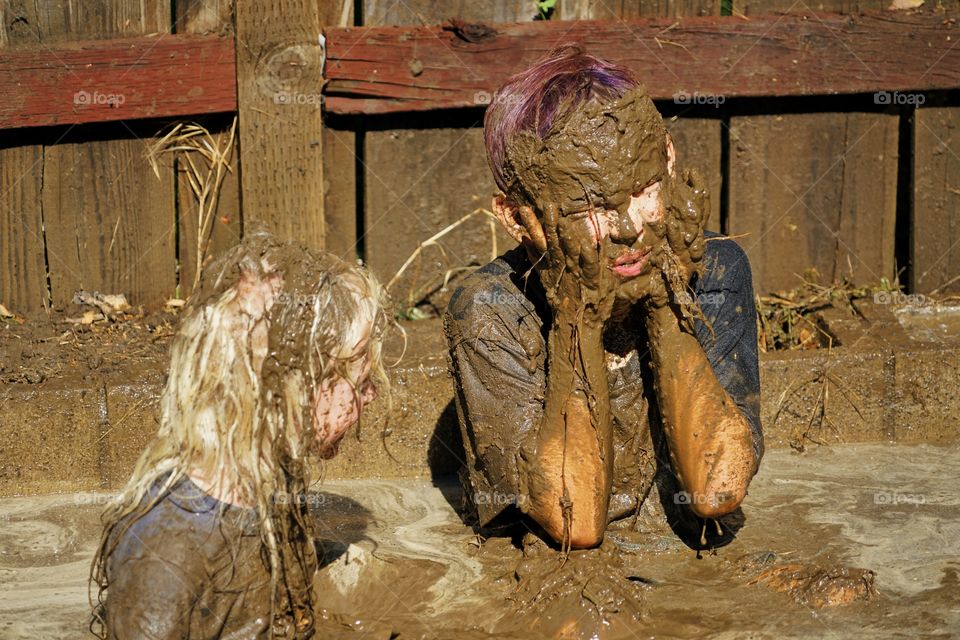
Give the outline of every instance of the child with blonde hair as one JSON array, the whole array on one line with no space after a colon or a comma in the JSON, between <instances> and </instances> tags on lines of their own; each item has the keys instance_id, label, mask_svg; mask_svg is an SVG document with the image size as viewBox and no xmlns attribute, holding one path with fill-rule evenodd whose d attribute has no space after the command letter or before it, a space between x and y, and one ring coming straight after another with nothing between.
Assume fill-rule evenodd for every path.
<instances>
[{"instance_id":1,"label":"child with blonde hair","mask_svg":"<svg viewBox=\"0 0 960 640\"><path fill-rule=\"evenodd\" d=\"M99 592L94 613L95 631L103 638L305 638L314 633L314 596L311 581L319 563L307 522L311 458L332 458L347 430L359 420L360 412L386 381L381 360L381 337L387 324L381 286L364 268L256 232L204 270L200 286L191 299L171 348L170 373L161 402L160 431L142 454L127 485L104 516L105 528L91 572Z\"/></svg>"}]
</instances>

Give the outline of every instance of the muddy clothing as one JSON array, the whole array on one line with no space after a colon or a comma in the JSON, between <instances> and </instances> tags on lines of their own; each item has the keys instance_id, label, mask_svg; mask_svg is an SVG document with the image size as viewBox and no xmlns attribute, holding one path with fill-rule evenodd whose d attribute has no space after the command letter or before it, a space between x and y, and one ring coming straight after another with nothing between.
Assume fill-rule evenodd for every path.
<instances>
[{"instance_id":1,"label":"muddy clothing","mask_svg":"<svg viewBox=\"0 0 960 640\"><path fill-rule=\"evenodd\" d=\"M546 349L551 314L543 289L523 247L517 247L470 275L453 294L444 321L456 391L457 410L467 458L467 471L481 526L487 523L509 506L523 500L520 473L522 452L535 451L535 436L544 412ZM749 263L743 250L731 239L706 242L703 275L692 280L691 286L714 332L698 320L694 329L718 380L750 423L757 460L763 455L763 442L759 414L759 376L755 309ZM649 400L653 395L652 372L648 366L645 327L637 305L623 321L608 324L604 334L614 438L614 470L609 514L612 519L633 512L649 493L657 466L649 423L659 419ZM670 466L665 456L660 456L663 466Z\"/></svg>"},{"instance_id":2,"label":"muddy clothing","mask_svg":"<svg viewBox=\"0 0 960 640\"><path fill-rule=\"evenodd\" d=\"M119 529L122 537L108 562L107 623L110 639L248 639L269 637L271 597L269 568L260 555L260 535L253 510L230 506L209 496L185 477L145 515L124 532L122 522ZM144 500L152 499L157 493L156 486Z\"/></svg>"}]
</instances>

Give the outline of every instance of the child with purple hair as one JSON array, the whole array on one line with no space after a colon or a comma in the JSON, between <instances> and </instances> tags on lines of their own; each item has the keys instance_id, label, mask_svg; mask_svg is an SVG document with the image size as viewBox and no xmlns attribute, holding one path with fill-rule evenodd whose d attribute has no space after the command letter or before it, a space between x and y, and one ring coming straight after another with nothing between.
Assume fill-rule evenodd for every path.
<instances>
[{"instance_id":1,"label":"child with purple hair","mask_svg":"<svg viewBox=\"0 0 960 640\"><path fill-rule=\"evenodd\" d=\"M722 517L739 507L763 454L755 316L750 268L743 250L733 241L704 231L708 197L696 172L676 170L674 146L652 101L630 71L568 45L506 81L485 113L485 143L496 183L503 192L494 199L493 211L520 245L472 274L453 295L444 319L471 492L482 527L513 505L565 549L598 546L609 523L637 511L655 485L668 514L691 513L702 520Z\"/></svg>"}]
</instances>

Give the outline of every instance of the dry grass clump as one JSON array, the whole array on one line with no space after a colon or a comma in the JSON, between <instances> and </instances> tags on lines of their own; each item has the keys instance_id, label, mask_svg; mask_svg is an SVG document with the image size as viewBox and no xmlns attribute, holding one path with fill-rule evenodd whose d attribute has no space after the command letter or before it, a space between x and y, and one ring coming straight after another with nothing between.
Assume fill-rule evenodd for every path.
<instances>
[{"instance_id":1,"label":"dry grass clump","mask_svg":"<svg viewBox=\"0 0 960 640\"><path fill-rule=\"evenodd\" d=\"M197 203L197 245L195 249L196 261L195 276L193 286L197 285L206 259L222 184L228 172L233 173L231 162L235 146L237 120L235 116L226 136L219 139L203 126L195 123L177 123L165 135L149 145L146 155L155 174L160 177L159 159L162 154L173 153L177 170L185 176L191 192Z\"/></svg>"},{"instance_id":2,"label":"dry grass clump","mask_svg":"<svg viewBox=\"0 0 960 640\"><path fill-rule=\"evenodd\" d=\"M794 289L756 297L756 306L758 318L758 348L763 352L778 350L813 349L832 346L832 337L818 321L816 313L829 307L847 308L855 312L852 302L858 299L869 298L879 292L899 291L899 285L883 277L877 285L855 285L844 276L839 281L824 285L820 284L820 276L816 269L808 269L801 278L802 284Z\"/></svg>"}]
</instances>

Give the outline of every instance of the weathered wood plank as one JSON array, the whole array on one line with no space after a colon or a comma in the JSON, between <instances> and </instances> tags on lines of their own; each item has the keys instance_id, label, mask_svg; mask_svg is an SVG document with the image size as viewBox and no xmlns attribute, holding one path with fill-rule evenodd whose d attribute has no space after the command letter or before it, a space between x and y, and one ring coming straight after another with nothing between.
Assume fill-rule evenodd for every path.
<instances>
[{"instance_id":1,"label":"weathered wood plank","mask_svg":"<svg viewBox=\"0 0 960 640\"><path fill-rule=\"evenodd\" d=\"M914 179L913 196L912 273L911 291L926 293L938 289L943 292L960 293L960 108L931 106L916 109L914 121L913 170Z\"/></svg>"},{"instance_id":2,"label":"weathered wood plank","mask_svg":"<svg viewBox=\"0 0 960 640\"><path fill-rule=\"evenodd\" d=\"M17 0L6 0L0 7L3 17L3 29L11 47L35 48L39 45L46 47L59 43L80 41L90 39L108 39L151 34L166 34L170 32L170 9L169 0L142 0L135 2L114 2L101 0L94 2L72 2Z\"/></svg>"},{"instance_id":3,"label":"weathered wood plank","mask_svg":"<svg viewBox=\"0 0 960 640\"><path fill-rule=\"evenodd\" d=\"M496 25L497 36L471 44L439 26L327 29L327 109L341 113L378 113L477 105L507 78L561 43L579 42L594 54L626 64L642 76L655 99L670 99L680 91L729 97L780 96L960 88L960 48L954 47L960 28L935 13L884 12L860 15L794 14L745 20L713 17L665 18L609 22L538 22Z\"/></svg>"},{"instance_id":4,"label":"weathered wood plank","mask_svg":"<svg viewBox=\"0 0 960 640\"><path fill-rule=\"evenodd\" d=\"M358 129L331 129L324 117L323 136L323 177L325 236L325 249L342 258L353 261L358 257L358 222L357 179L358 170L357 153ZM321 22L333 26L348 26L354 23L353 0L321 3L320 10Z\"/></svg>"},{"instance_id":5,"label":"weathered wood plank","mask_svg":"<svg viewBox=\"0 0 960 640\"><path fill-rule=\"evenodd\" d=\"M419 244L478 207L488 208L496 188L487 162L482 133L482 114L477 110L475 117L462 118L447 128L385 129L367 131L365 135L364 211L365 253L368 262L382 280L387 283ZM484 264L491 258L492 246L490 228L482 217L476 216L439 240L446 256L436 246L426 248L422 256L390 290L396 303L409 307L429 284L439 285L447 269ZM403 3L365 2L365 20L386 20L419 24L420 20L437 23L455 15L469 21L491 23L499 19L512 19L535 11L531 3L415 0ZM515 243L498 229L495 237L501 252ZM442 308L447 296L440 294L430 298ZM390 126L388 120L381 126Z\"/></svg>"},{"instance_id":6,"label":"weathered wood plank","mask_svg":"<svg viewBox=\"0 0 960 640\"><path fill-rule=\"evenodd\" d=\"M44 216L53 305L60 308L71 301L75 289L82 288L126 294L132 303L156 306L172 294L175 286L174 194L172 172L163 173L158 181L144 154L151 130L125 125L111 128L71 130L44 149L42 205ZM160 26L169 31L170 0L131 3L121 0L97 3L58 4L56 13L49 3L38 14L37 32L45 43L47 37L54 41L66 34L82 34L84 38L108 38L117 34L130 35L132 28L154 30L160 15L167 18ZM90 4L100 5L95 11Z\"/></svg>"},{"instance_id":7,"label":"weathered wood plank","mask_svg":"<svg viewBox=\"0 0 960 640\"><path fill-rule=\"evenodd\" d=\"M384 283L389 281L419 244L478 207L488 208L496 190L486 158L481 127L371 132L366 137L366 259ZM417 300L416 294L430 283L439 285L447 269L484 264L490 260L493 248L489 226L483 216L476 216L439 240L443 253L436 247L426 248L421 259L391 292L397 302L403 306ZM500 252L516 244L497 228L497 248Z\"/></svg>"},{"instance_id":8,"label":"weathered wood plank","mask_svg":"<svg viewBox=\"0 0 960 640\"><path fill-rule=\"evenodd\" d=\"M323 130L324 194L324 209L326 250L346 260L355 260L358 256L357 199L357 132L352 130L336 130L325 126Z\"/></svg>"},{"instance_id":9,"label":"weathered wood plank","mask_svg":"<svg viewBox=\"0 0 960 640\"><path fill-rule=\"evenodd\" d=\"M0 60L0 91L5 99L0 102L0 128L13 128L123 120L233 111L236 107L234 48L232 39L213 36L201 37L165 36L160 37L78 42L69 47L8 51Z\"/></svg>"},{"instance_id":10,"label":"weathered wood plank","mask_svg":"<svg viewBox=\"0 0 960 640\"><path fill-rule=\"evenodd\" d=\"M268 3L257 0L237 0L236 8L238 105L241 161L243 172L241 189L245 225L260 224L285 239L295 239L315 248L324 247L323 142L319 91L322 85L321 50L318 39L321 27L318 3L314 0L275 0Z\"/></svg>"},{"instance_id":11,"label":"weathered wood plank","mask_svg":"<svg viewBox=\"0 0 960 640\"><path fill-rule=\"evenodd\" d=\"M854 13L889 9L892 0L734 0L733 5L734 15L752 16L804 11L833 11L843 13Z\"/></svg>"},{"instance_id":12,"label":"weathered wood plank","mask_svg":"<svg viewBox=\"0 0 960 640\"><path fill-rule=\"evenodd\" d=\"M131 303L158 306L175 292L175 244L173 171L162 172L158 181L144 156L145 145L142 139L88 140L78 136L46 148L43 175L43 207L54 307L62 307L70 303L77 288L126 294Z\"/></svg>"},{"instance_id":13,"label":"weathered wood plank","mask_svg":"<svg viewBox=\"0 0 960 640\"><path fill-rule=\"evenodd\" d=\"M210 232L206 254L208 260L216 257L240 241L241 231L239 168L239 155L235 140L232 162L233 171L225 175L220 189L218 202ZM187 296L191 293L197 272L197 256L199 208L186 180L182 175L177 182L177 204L179 237L178 282L180 295ZM230 33L232 29L233 0L174 0L175 30L179 33L198 35L217 33ZM208 120L204 124L211 128L214 140L222 148L226 146L232 117L227 116Z\"/></svg>"},{"instance_id":14,"label":"weathered wood plank","mask_svg":"<svg viewBox=\"0 0 960 640\"><path fill-rule=\"evenodd\" d=\"M847 274L856 282L873 282L893 275L894 228L896 207L898 120L896 115L823 113L738 117L730 118L730 235L749 234L738 240L751 260L757 292L796 287L803 272L813 266L826 281Z\"/></svg>"},{"instance_id":15,"label":"weathered wood plank","mask_svg":"<svg viewBox=\"0 0 960 640\"><path fill-rule=\"evenodd\" d=\"M721 15L721 0L559 0L558 5L560 17L565 20L597 20L648 17L676 17Z\"/></svg>"},{"instance_id":16,"label":"weathered wood plank","mask_svg":"<svg viewBox=\"0 0 960 640\"><path fill-rule=\"evenodd\" d=\"M4 142L0 151L0 304L4 304L11 311L22 314L42 310L48 303L48 297L44 251L42 210L40 206L40 194L42 182L42 147L33 145L23 146L9 146Z\"/></svg>"},{"instance_id":17,"label":"weathered wood plank","mask_svg":"<svg viewBox=\"0 0 960 640\"><path fill-rule=\"evenodd\" d=\"M401 3L394 0L365 0L363 4L364 12L363 25L369 27L392 25L413 25L432 24L455 18L470 22L481 22L487 24L509 22L520 22L532 20L537 13L536 5L529 0L405 0Z\"/></svg>"}]
</instances>

